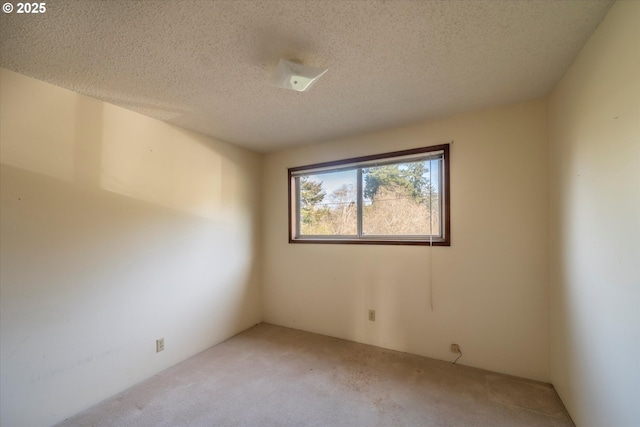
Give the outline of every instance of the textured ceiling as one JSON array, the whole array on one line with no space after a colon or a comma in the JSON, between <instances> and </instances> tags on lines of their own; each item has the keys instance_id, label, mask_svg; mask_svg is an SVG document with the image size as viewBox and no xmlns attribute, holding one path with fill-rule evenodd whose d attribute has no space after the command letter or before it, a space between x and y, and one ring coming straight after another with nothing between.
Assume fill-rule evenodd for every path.
<instances>
[{"instance_id":1,"label":"textured ceiling","mask_svg":"<svg viewBox=\"0 0 640 427\"><path fill-rule=\"evenodd\" d=\"M467 110L499 105L548 95L611 6L612 1L566 0L355 1L319 0L194 1L188 0L125 1L49 0L43 15L0 14L0 66L238 145L264 152L297 144L309 143L431 119ZM309 92L301 93L270 87L267 80L280 58L297 59L308 65L330 68Z\"/></svg>"}]
</instances>

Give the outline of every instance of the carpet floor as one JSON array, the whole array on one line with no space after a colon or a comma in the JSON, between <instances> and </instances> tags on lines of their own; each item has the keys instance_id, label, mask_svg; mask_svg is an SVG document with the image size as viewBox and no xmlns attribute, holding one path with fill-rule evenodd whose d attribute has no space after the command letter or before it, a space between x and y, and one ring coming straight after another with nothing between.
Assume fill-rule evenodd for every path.
<instances>
[{"instance_id":1,"label":"carpet floor","mask_svg":"<svg viewBox=\"0 0 640 427\"><path fill-rule=\"evenodd\" d=\"M102 402L62 422L59 426L299 426L530 426L573 426L571 419L551 385L324 336L263 323L241 333Z\"/></svg>"}]
</instances>

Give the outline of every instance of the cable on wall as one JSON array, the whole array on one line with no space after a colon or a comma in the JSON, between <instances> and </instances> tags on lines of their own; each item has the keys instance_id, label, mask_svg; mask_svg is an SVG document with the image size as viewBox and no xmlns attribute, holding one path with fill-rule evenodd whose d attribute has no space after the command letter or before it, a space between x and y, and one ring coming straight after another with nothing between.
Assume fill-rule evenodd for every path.
<instances>
[{"instance_id":1,"label":"cable on wall","mask_svg":"<svg viewBox=\"0 0 640 427\"><path fill-rule=\"evenodd\" d=\"M433 157L432 151L429 155L429 237L429 270L429 298L430 310L434 312L434 303L433 290L434 286L433 279L433 220L432 216L433 212L432 206L433 196L433 169L432 165ZM438 171L440 175L439 179L440 181L444 175L442 169L443 165L441 164ZM441 229L442 231L442 218L439 219ZM454 141L453 140L448 144L453 145ZM439 181L439 185L443 182Z\"/></svg>"},{"instance_id":2,"label":"cable on wall","mask_svg":"<svg viewBox=\"0 0 640 427\"><path fill-rule=\"evenodd\" d=\"M457 350L459 351L459 355L452 363L452 364L456 364L457 361L462 357L462 353L461 349Z\"/></svg>"},{"instance_id":3,"label":"cable on wall","mask_svg":"<svg viewBox=\"0 0 640 427\"><path fill-rule=\"evenodd\" d=\"M429 158L429 232L430 236L429 261L430 274L429 279L429 296L430 308L432 312L434 310L433 297L433 237L432 226L433 222L432 217L432 204L433 196L432 192L433 186L432 173L433 169L432 164L432 153L430 153Z\"/></svg>"}]
</instances>

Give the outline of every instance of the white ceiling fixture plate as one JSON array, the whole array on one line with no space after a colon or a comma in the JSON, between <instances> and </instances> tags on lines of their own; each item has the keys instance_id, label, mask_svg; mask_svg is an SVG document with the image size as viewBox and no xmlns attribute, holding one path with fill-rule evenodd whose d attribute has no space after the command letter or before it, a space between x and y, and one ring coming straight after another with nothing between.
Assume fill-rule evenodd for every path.
<instances>
[{"instance_id":1,"label":"white ceiling fixture plate","mask_svg":"<svg viewBox=\"0 0 640 427\"><path fill-rule=\"evenodd\" d=\"M295 61L280 59L276 68L269 81L271 85L282 88L302 92L309 90L321 76L329 70L325 68L318 68L307 66Z\"/></svg>"}]
</instances>

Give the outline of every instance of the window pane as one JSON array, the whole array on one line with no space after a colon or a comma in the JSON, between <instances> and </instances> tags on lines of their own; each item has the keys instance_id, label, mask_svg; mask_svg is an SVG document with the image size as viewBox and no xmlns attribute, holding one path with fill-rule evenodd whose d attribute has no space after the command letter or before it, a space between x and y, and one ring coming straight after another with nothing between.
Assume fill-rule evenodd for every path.
<instances>
[{"instance_id":1,"label":"window pane","mask_svg":"<svg viewBox=\"0 0 640 427\"><path fill-rule=\"evenodd\" d=\"M440 163L438 159L424 161L410 162L363 168L363 208L362 229L364 235L393 236L441 236L440 221L439 179Z\"/></svg>"},{"instance_id":2,"label":"window pane","mask_svg":"<svg viewBox=\"0 0 640 427\"><path fill-rule=\"evenodd\" d=\"M357 174L356 169L351 170L307 175L296 178L299 195L299 225L300 235L357 235L357 208L356 204L357 192Z\"/></svg>"},{"instance_id":3,"label":"window pane","mask_svg":"<svg viewBox=\"0 0 640 427\"><path fill-rule=\"evenodd\" d=\"M315 243L381 244L426 245L450 246L449 193L449 144L433 146L313 164L289 168L288 175L290 188L289 199L290 212L289 242Z\"/></svg>"}]
</instances>

